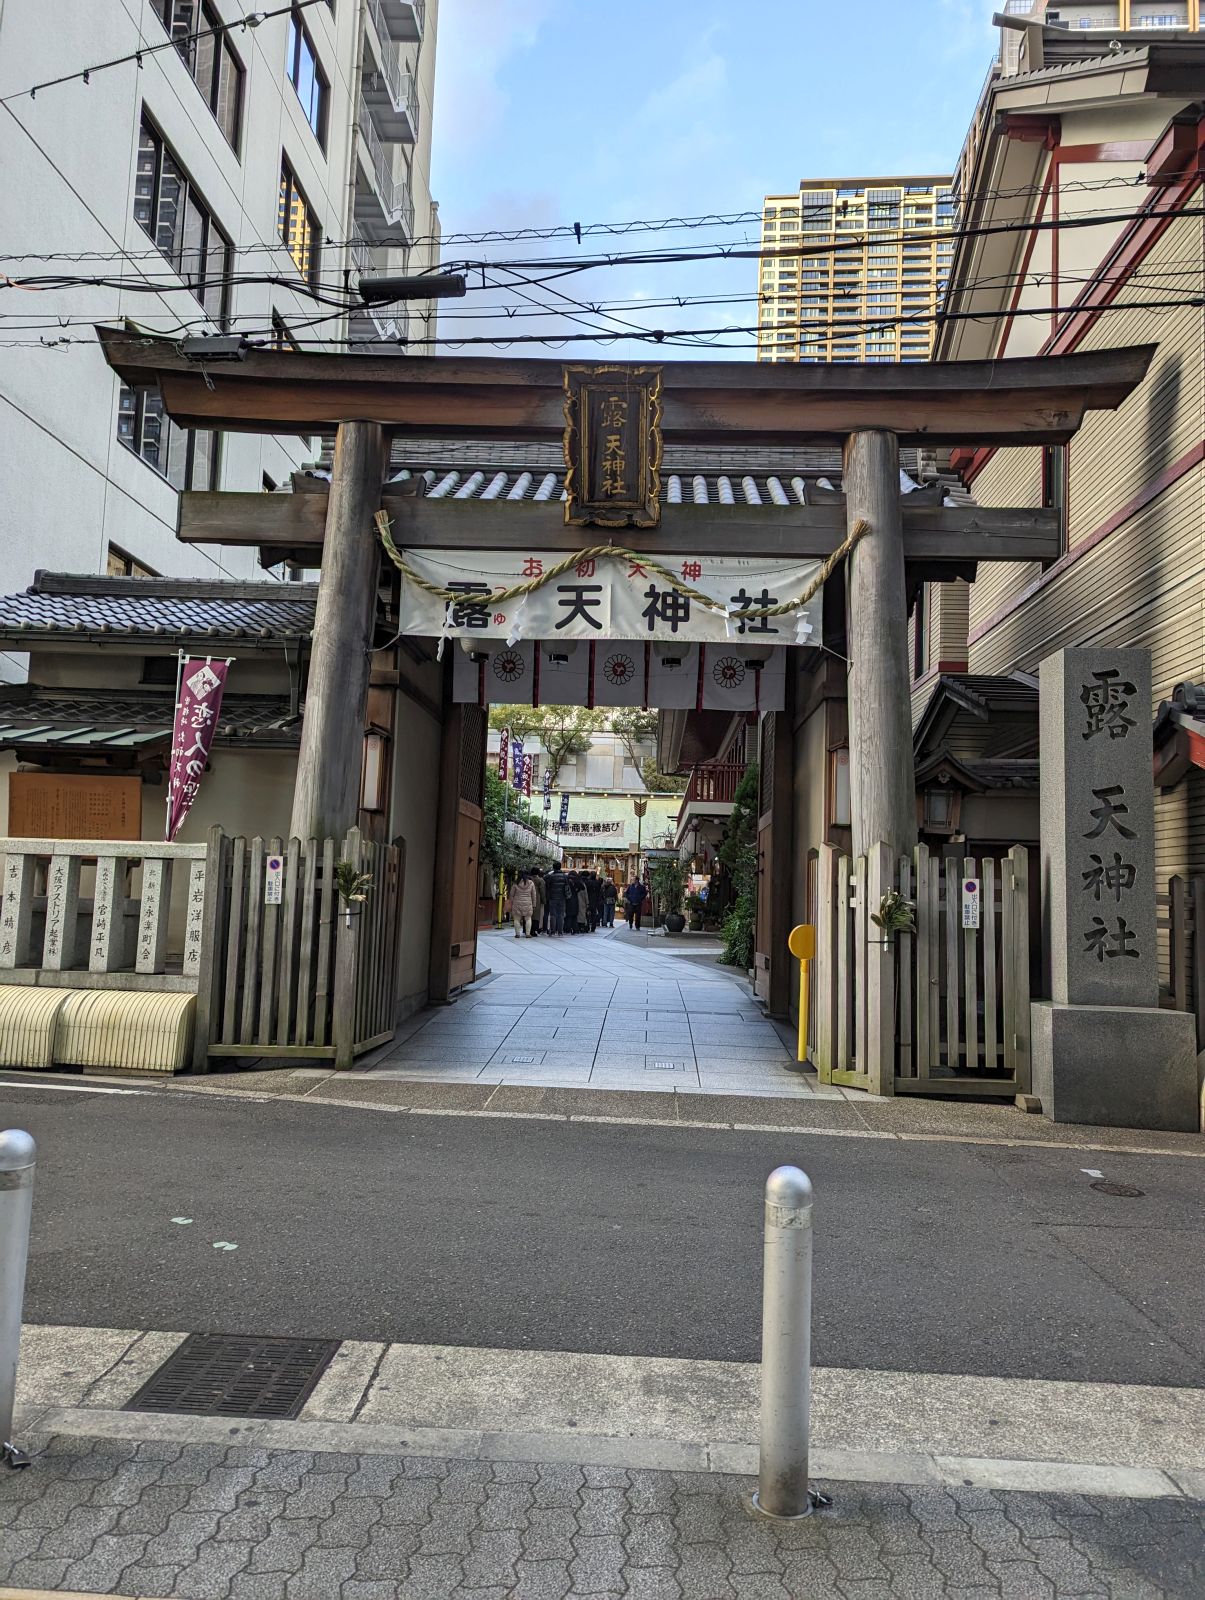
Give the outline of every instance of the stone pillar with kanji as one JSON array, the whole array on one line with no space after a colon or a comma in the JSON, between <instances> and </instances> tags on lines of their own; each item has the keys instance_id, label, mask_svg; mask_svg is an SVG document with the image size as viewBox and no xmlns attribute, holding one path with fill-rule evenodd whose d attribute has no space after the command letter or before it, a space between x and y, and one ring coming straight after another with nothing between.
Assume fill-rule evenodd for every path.
<instances>
[{"instance_id":1,"label":"stone pillar with kanji","mask_svg":"<svg viewBox=\"0 0 1205 1600\"><path fill-rule=\"evenodd\" d=\"M1047 1116L1056 1121L1167 1129L1195 1129L1198 1125L1194 1021L1190 1014L1159 1010L1150 654L1146 649L1063 649L1040 665L1041 877L1044 971L1049 998L1033 1004L1033 1087Z\"/></svg>"}]
</instances>

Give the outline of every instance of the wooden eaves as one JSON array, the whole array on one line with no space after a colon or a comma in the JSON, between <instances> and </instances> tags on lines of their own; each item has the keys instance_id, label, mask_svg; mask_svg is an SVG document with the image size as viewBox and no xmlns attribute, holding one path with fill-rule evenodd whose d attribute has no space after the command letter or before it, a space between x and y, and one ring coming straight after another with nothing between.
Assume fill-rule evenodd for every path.
<instances>
[{"instance_id":1,"label":"wooden eaves","mask_svg":"<svg viewBox=\"0 0 1205 1600\"><path fill-rule=\"evenodd\" d=\"M1148 370L1156 346L1148 345L1060 356L949 363L799 364L701 361L659 363L663 376L663 437L678 443L795 445L840 442L852 432L869 428L892 431L903 445L1000 445L1064 443L1074 435L1088 409L1114 409L1132 392ZM315 432L351 420L375 421L412 437L558 440L564 431L563 361L459 356L405 358L247 349L239 360L208 364L182 355L175 342L100 325L96 331L109 364L129 386L158 386L171 419L185 426L260 433Z\"/></svg>"},{"instance_id":2,"label":"wooden eaves","mask_svg":"<svg viewBox=\"0 0 1205 1600\"><path fill-rule=\"evenodd\" d=\"M844 537L846 516L843 499L828 504L801 506L662 505L660 527L639 533L640 548L705 556L738 554L770 559L828 556ZM393 536L400 547L528 551L583 549L599 542L600 529L565 526L560 501L508 503L476 500L432 499L386 485L381 504L393 525ZM257 547L266 566L287 560L319 566L328 499L327 486L318 479L306 493L188 492L179 497L178 537L182 542ZM977 560L1053 562L1061 554L1058 510L960 506L909 506L905 495L902 506L905 553L909 563L958 563L964 569L939 576L972 576ZM625 530L619 530L616 542L625 543Z\"/></svg>"}]
</instances>

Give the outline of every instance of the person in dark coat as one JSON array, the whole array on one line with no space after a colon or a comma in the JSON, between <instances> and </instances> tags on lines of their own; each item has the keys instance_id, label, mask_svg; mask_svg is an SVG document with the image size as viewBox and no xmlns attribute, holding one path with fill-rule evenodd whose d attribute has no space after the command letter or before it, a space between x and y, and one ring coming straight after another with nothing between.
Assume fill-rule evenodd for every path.
<instances>
[{"instance_id":1,"label":"person in dark coat","mask_svg":"<svg viewBox=\"0 0 1205 1600\"><path fill-rule=\"evenodd\" d=\"M627 919L631 930L640 931L642 913L648 892L644 883L633 876L625 890L624 895Z\"/></svg>"},{"instance_id":2,"label":"person in dark coat","mask_svg":"<svg viewBox=\"0 0 1205 1600\"><path fill-rule=\"evenodd\" d=\"M608 878L604 882L602 887L603 907L603 926L607 928L613 928L618 891L612 879Z\"/></svg>"},{"instance_id":3,"label":"person in dark coat","mask_svg":"<svg viewBox=\"0 0 1205 1600\"><path fill-rule=\"evenodd\" d=\"M572 870L568 872L565 896L565 933L575 935L578 931L578 913L579 893L581 886L581 880L578 873Z\"/></svg>"},{"instance_id":4,"label":"person in dark coat","mask_svg":"<svg viewBox=\"0 0 1205 1600\"><path fill-rule=\"evenodd\" d=\"M566 898L568 887L568 879L563 861L547 874L545 884L548 912L548 932L557 936L563 935L565 924Z\"/></svg>"},{"instance_id":5,"label":"person in dark coat","mask_svg":"<svg viewBox=\"0 0 1205 1600\"><path fill-rule=\"evenodd\" d=\"M588 900L588 925L591 932L596 931L600 924L602 915L602 885L596 872L591 871L586 874L586 885Z\"/></svg>"}]
</instances>

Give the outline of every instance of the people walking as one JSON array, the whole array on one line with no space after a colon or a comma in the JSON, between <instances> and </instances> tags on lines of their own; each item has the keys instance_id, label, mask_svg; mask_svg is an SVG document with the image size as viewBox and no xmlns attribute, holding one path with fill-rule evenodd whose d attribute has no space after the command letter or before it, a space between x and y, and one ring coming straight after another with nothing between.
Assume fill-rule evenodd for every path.
<instances>
[{"instance_id":1,"label":"people walking","mask_svg":"<svg viewBox=\"0 0 1205 1600\"><path fill-rule=\"evenodd\" d=\"M608 877L604 882L602 887L603 905L603 927L613 929L618 893L614 882Z\"/></svg>"},{"instance_id":2,"label":"people walking","mask_svg":"<svg viewBox=\"0 0 1205 1600\"><path fill-rule=\"evenodd\" d=\"M519 938L521 930L524 937L529 936L536 898L535 890L530 874L522 872L511 893L511 917L515 938Z\"/></svg>"},{"instance_id":3,"label":"people walking","mask_svg":"<svg viewBox=\"0 0 1205 1600\"><path fill-rule=\"evenodd\" d=\"M543 875L536 868L531 875L531 880L535 902L532 916L531 931L531 936L536 938L545 925L546 909L546 893Z\"/></svg>"},{"instance_id":4,"label":"people walking","mask_svg":"<svg viewBox=\"0 0 1205 1600\"><path fill-rule=\"evenodd\" d=\"M645 883L633 876L624 892L626 914L630 929L640 932L643 907L648 893Z\"/></svg>"},{"instance_id":5,"label":"people walking","mask_svg":"<svg viewBox=\"0 0 1205 1600\"><path fill-rule=\"evenodd\" d=\"M548 931L550 935L562 936L564 932L566 897L568 886L568 879L565 869L565 864L561 862L548 873L545 881L548 915Z\"/></svg>"}]
</instances>

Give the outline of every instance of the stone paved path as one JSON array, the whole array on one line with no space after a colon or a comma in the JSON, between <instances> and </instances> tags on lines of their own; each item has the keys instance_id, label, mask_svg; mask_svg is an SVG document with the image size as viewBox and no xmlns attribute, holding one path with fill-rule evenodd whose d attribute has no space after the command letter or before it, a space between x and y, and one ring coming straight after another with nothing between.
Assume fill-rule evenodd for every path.
<instances>
[{"instance_id":1,"label":"stone paved path","mask_svg":"<svg viewBox=\"0 0 1205 1600\"><path fill-rule=\"evenodd\" d=\"M1205 1595L1204 1507L1187 1499L1143 1500L932 1487L829 1483L835 1506L797 1525L756 1522L741 1507L750 1481L729 1476L559 1465L505 1464L57 1437L38 1441L32 1469L0 1474L0 1585L199 1600L557 1600L567 1596L627 1596L634 1600L991 1600L1163 1600Z\"/></svg>"},{"instance_id":2,"label":"stone paved path","mask_svg":"<svg viewBox=\"0 0 1205 1600\"><path fill-rule=\"evenodd\" d=\"M811 1097L819 1092L814 1073L799 1073L790 1047L737 975L714 964L720 945L708 940L674 945L661 938L619 927L571 937L516 940L509 930L485 932L479 943L479 959L494 974L451 1006L418 1015L376 1070L376 1074L414 1081L502 1083L546 1087L640 1090L693 1090L714 1093Z\"/></svg>"}]
</instances>

